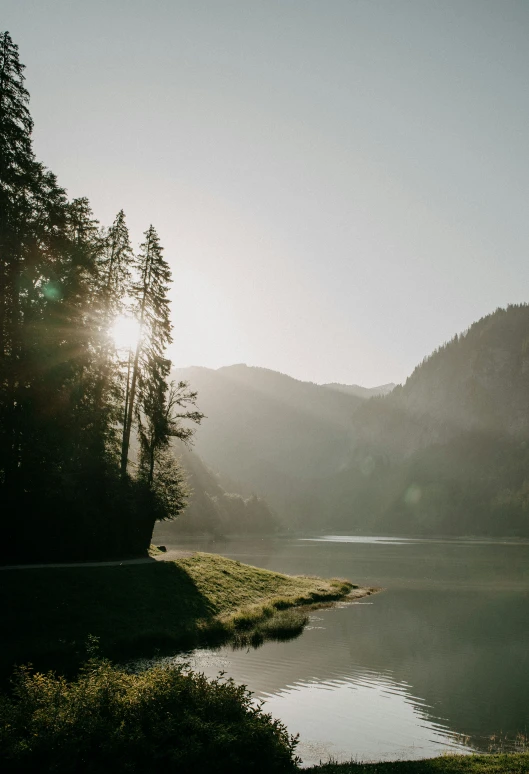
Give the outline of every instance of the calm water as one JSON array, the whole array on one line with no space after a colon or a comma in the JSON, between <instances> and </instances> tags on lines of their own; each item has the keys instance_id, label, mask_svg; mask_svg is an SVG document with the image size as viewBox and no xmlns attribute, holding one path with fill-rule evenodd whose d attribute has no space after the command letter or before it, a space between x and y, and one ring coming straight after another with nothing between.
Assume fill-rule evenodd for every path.
<instances>
[{"instance_id":1,"label":"calm water","mask_svg":"<svg viewBox=\"0 0 529 774\"><path fill-rule=\"evenodd\" d=\"M157 543L218 553L252 564L285 573L346 577L359 584L384 587L385 591L357 603L317 612L300 638L287 643L266 643L257 650L233 651L228 646L216 651L196 651L187 658L195 668L213 677L221 670L246 685L265 702L266 710L284 721L292 733L300 733L298 753L307 765L332 757L338 760L373 760L428 757L452 750L491 749L495 738L514 740L517 734L529 735L529 543L409 540L372 538L325 537L314 539L244 539L217 541L171 539L170 527L160 527L155 536Z\"/></svg>"}]
</instances>

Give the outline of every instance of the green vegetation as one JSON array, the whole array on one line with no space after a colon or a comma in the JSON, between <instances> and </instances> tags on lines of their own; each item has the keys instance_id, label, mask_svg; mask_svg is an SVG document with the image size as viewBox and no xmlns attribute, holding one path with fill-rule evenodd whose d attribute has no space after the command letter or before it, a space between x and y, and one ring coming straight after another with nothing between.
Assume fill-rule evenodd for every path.
<instances>
[{"instance_id":1,"label":"green vegetation","mask_svg":"<svg viewBox=\"0 0 529 774\"><path fill-rule=\"evenodd\" d=\"M0 34L0 311L0 500L2 507L0 561L49 561L138 555L148 547L155 521L176 517L186 505L185 485L170 448L171 438L190 439L192 423L199 424L203 416L195 407L196 394L184 382L169 384L170 362L164 354L172 339L168 296L171 273L156 230L150 225L136 254L132 249L123 210L109 228L101 228L85 197L70 201L54 175L36 160L32 146L32 122L22 63L9 33Z\"/></svg>"},{"instance_id":2,"label":"green vegetation","mask_svg":"<svg viewBox=\"0 0 529 774\"><path fill-rule=\"evenodd\" d=\"M243 686L237 686L230 680L207 680L201 675L186 672L181 668L156 668L137 674L131 674L106 662L92 659L84 665L77 679L69 682L52 674L36 674L22 669L14 680L12 695L0 697L0 755L4 774L21 774L30 771L54 772L58 774L89 774L131 772L166 772L219 774L239 772L262 774L296 771L295 739L289 735L284 725L263 712Z\"/></svg>"},{"instance_id":3,"label":"green vegetation","mask_svg":"<svg viewBox=\"0 0 529 774\"><path fill-rule=\"evenodd\" d=\"M6 570L1 573L0 605L4 613L4 631L10 633L3 641L1 667L4 674L10 672L14 664L33 663L39 668L73 669L86 658L86 643L89 636L99 637L101 651L105 656L122 658L152 654L156 648L161 652L171 652L198 644L220 642L230 639L241 644L251 641L257 643L268 637L300 633L305 621L303 609L284 614L289 608L341 598L356 587L345 581L326 581L318 578L292 577L248 566L219 556L199 553L176 561L151 561L144 564L115 566Z\"/></svg>"},{"instance_id":4,"label":"green vegetation","mask_svg":"<svg viewBox=\"0 0 529 774\"><path fill-rule=\"evenodd\" d=\"M529 771L529 754L475 755L448 755L426 760L373 763L374 764L350 763L337 764L331 763L305 769L306 772L318 772L318 774L524 774Z\"/></svg>"}]
</instances>

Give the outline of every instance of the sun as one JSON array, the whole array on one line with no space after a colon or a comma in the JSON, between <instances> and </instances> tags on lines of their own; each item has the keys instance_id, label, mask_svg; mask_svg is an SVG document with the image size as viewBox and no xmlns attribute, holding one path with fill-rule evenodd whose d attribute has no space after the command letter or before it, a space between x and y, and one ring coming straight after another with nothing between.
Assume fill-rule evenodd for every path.
<instances>
[{"instance_id":1,"label":"sun","mask_svg":"<svg viewBox=\"0 0 529 774\"><path fill-rule=\"evenodd\" d=\"M116 318L109 330L109 334L117 350L132 350L136 348L140 333L138 322L135 318L127 316L121 316Z\"/></svg>"}]
</instances>

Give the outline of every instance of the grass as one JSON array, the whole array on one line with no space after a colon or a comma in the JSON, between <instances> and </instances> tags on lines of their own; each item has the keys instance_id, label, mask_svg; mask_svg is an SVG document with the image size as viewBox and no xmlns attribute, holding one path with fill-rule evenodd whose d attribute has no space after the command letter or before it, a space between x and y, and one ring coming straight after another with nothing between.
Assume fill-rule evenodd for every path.
<instances>
[{"instance_id":1,"label":"grass","mask_svg":"<svg viewBox=\"0 0 529 774\"><path fill-rule=\"evenodd\" d=\"M351 763L336 764L331 763L309 768L304 770L308 774L312 772L319 774L527 774L529 770L529 753L516 754L484 755L444 755L436 758L414 761L402 761L367 764Z\"/></svg>"},{"instance_id":2,"label":"grass","mask_svg":"<svg viewBox=\"0 0 529 774\"><path fill-rule=\"evenodd\" d=\"M170 652L190 648L198 644L219 643L232 638L237 644L256 643L267 637L293 636L301 630L306 618L305 613L289 609L339 599L356 587L347 581L289 576L253 567L216 555L198 553L175 561L153 561L136 565L8 570L0 573L0 604L3 616L4 632L0 660L0 671L4 676L10 672L14 664L32 663L38 668L75 669L86 657L86 643L90 635L98 638L102 655L116 659Z\"/></svg>"}]
</instances>

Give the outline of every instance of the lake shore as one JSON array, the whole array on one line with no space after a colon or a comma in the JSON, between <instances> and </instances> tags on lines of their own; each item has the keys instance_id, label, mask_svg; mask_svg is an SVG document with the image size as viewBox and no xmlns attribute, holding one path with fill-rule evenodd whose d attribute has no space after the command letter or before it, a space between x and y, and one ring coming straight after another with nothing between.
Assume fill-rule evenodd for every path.
<instances>
[{"instance_id":1,"label":"lake shore","mask_svg":"<svg viewBox=\"0 0 529 774\"><path fill-rule=\"evenodd\" d=\"M136 564L34 568L4 571L0 588L0 601L5 617L5 638L0 669L5 676L15 664L31 663L39 669L73 670L87 657L87 642L97 642L100 654L116 659L181 651L202 644L219 644L230 640L240 645L258 643L269 638L287 639L302 632L309 606L326 604L349 597L355 599L371 594L375 589L357 587L345 580L286 575L254 567L216 555L196 553L171 561L150 560Z\"/></svg>"},{"instance_id":2,"label":"lake shore","mask_svg":"<svg viewBox=\"0 0 529 774\"><path fill-rule=\"evenodd\" d=\"M312 772L320 774L524 774L529 771L529 753L517 754L469 755L445 755L434 758L421 760L367 763L343 763L339 764L331 763L304 769L307 774Z\"/></svg>"}]
</instances>

